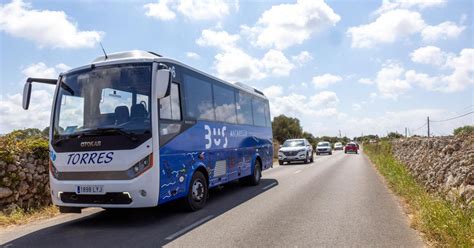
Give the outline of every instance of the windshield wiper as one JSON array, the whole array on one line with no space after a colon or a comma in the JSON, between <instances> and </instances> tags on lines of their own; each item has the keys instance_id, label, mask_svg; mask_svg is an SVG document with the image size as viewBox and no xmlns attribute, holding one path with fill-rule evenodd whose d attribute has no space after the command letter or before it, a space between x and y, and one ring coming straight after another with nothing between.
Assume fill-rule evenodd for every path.
<instances>
[{"instance_id":1,"label":"windshield wiper","mask_svg":"<svg viewBox=\"0 0 474 248\"><path fill-rule=\"evenodd\" d=\"M135 134L124 131L122 128L110 127L106 127L108 128L104 128L88 129L84 130L68 135L63 138L59 139L54 142L54 145L59 145L63 142L70 139L83 136L97 136L103 134L110 134L114 133L123 135L130 139L130 140L135 142L139 140L138 139Z\"/></svg>"},{"instance_id":2,"label":"windshield wiper","mask_svg":"<svg viewBox=\"0 0 474 248\"><path fill-rule=\"evenodd\" d=\"M59 144L65 141L66 140L67 140L78 137L82 134L80 133L73 133L75 134L71 134L59 139L57 139L54 143L55 146L61 145Z\"/></svg>"},{"instance_id":3,"label":"windshield wiper","mask_svg":"<svg viewBox=\"0 0 474 248\"><path fill-rule=\"evenodd\" d=\"M139 140L135 134L124 131L122 128L112 127L107 127L105 128L99 128L86 131L84 134L95 134L110 133L114 133L121 134L129 138L130 140L135 142Z\"/></svg>"}]
</instances>

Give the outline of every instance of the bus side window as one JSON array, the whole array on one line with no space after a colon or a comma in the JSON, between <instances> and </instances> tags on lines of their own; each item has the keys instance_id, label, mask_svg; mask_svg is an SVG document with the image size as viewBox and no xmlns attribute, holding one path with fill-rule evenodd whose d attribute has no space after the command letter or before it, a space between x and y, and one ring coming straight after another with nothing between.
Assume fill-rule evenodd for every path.
<instances>
[{"instance_id":1,"label":"bus side window","mask_svg":"<svg viewBox=\"0 0 474 248\"><path fill-rule=\"evenodd\" d=\"M253 98L249 95L240 91L239 90L236 94L237 100L237 115L238 123L240 124L244 124L253 125L252 109L251 98Z\"/></svg>"},{"instance_id":2,"label":"bus side window","mask_svg":"<svg viewBox=\"0 0 474 248\"><path fill-rule=\"evenodd\" d=\"M181 120L181 109L180 102L179 89L179 85L175 83L173 83L172 82L170 95L164 98L159 100L160 114L160 119L175 120Z\"/></svg>"},{"instance_id":3,"label":"bus side window","mask_svg":"<svg viewBox=\"0 0 474 248\"><path fill-rule=\"evenodd\" d=\"M181 104L179 90L179 85L176 83L172 83L171 88L170 95L166 97L159 100L159 111L160 119L159 123L160 141L160 145L163 145L174 137L181 132Z\"/></svg>"},{"instance_id":4,"label":"bus side window","mask_svg":"<svg viewBox=\"0 0 474 248\"><path fill-rule=\"evenodd\" d=\"M266 126L265 110L265 105L264 101L256 97L253 97L252 99L252 103L253 115L254 125L258 126L262 126L262 127Z\"/></svg>"},{"instance_id":5,"label":"bus side window","mask_svg":"<svg viewBox=\"0 0 474 248\"><path fill-rule=\"evenodd\" d=\"M265 109L266 125L267 127L271 127L272 126L270 112L269 106L269 102L267 100L265 103Z\"/></svg>"}]
</instances>

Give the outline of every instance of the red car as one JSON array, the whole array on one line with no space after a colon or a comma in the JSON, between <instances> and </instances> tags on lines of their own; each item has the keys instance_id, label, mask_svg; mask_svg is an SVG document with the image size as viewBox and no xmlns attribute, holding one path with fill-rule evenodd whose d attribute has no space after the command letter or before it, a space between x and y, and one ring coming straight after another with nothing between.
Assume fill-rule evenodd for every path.
<instances>
[{"instance_id":1,"label":"red car","mask_svg":"<svg viewBox=\"0 0 474 248\"><path fill-rule=\"evenodd\" d=\"M344 148L344 152L347 153L352 152L357 154L358 152L358 145L354 143L348 143Z\"/></svg>"}]
</instances>

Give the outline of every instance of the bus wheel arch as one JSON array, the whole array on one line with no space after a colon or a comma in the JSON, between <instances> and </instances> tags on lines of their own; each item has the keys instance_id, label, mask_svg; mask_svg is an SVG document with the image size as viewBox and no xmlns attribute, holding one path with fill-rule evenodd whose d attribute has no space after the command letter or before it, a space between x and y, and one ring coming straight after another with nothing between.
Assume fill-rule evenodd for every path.
<instances>
[{"instance_id":1,"label":"bus wheel arch","mask_svg":"<svg viewBox=\"0 0 474 248\"><path fill-rule=\"evenodd\" d=\"M239 180L243 185L255 186L259 184L262 174L262 166L263 166L261 157L258 155L257 155L254 160L252 167L252 173L248 176L244 177ZM258 168L257 166L258 164Z\"/></svg>"}]
</instances>

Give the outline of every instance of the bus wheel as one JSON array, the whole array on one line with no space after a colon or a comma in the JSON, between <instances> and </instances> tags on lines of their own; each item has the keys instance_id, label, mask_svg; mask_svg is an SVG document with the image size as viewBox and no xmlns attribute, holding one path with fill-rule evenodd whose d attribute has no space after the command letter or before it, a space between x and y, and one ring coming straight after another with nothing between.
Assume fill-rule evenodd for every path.
<instances>
[{"instance_id":1,"label":"bus wheel","mask_svg":"<svg viewBox=\"0 0 474 248\"><path fill-rule=\"evenodd\" d=\"M259 184L261 177L261 165L260 160L256 159L253 173L247 177L241 178L240 182L245 185L249 185L254 186Z\"/></svg>"},{"instance_id":2,"label":"bus wheel","mask_svg":"<svg viewBox=\"0 0 474 248\"><path fill-rule=\"evenodd\" d=\"M187 210L191 211L195 211L203 208L205 204L208 197L208 186L206 180L204 176L200 171L196 171L193 175L189 186L188 193L187 197L184 198L184 204Z\"/></svg>"}]
</instances>

